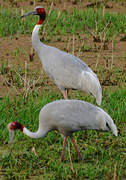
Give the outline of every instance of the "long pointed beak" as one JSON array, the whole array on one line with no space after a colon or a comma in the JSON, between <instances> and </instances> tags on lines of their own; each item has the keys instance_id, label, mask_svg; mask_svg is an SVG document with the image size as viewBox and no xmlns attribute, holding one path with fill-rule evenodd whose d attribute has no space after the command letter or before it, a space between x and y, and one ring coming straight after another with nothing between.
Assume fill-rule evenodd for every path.
<instances>
[{"instance_id":1,"label":"long pointed beak","mask_svg":"<svg viewBox=\"0 0 126 180\"><path fill-rule=\"evenodd\" d=\"M23 14L25 15L20 16L20 18L23 18L30 15L35 15L36 13L36 11L30 11L30 12Z\"/></svg>"}]
</instances>

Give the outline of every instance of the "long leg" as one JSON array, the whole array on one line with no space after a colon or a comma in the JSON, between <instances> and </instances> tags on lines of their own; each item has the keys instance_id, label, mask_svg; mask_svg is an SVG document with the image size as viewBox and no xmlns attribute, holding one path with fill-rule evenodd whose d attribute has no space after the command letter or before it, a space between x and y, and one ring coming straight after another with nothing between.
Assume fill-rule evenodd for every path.
<instances>
[{"instance_id":1,"label":"long leg","mask_svg":"<svg viewBox=\"0 0 126 180\"><path fill-rule=\"evenodd\" d=\"M66 141L67 137L64 137L63 146L61 157L61 161L65 160L64 159L65 149L66 145Z\"/></svg>"},{"instance_id":2,"label":"long leg","mask_svg":"<svg viewBox=\"0 0 126 180\"><path fill-rule=\"evenodd\" d=\"M79 150L72 136L70 137L76 151L80 158L81 159L82 159L82 155L81 155Z\"/></svg>"},{"instance_id":3,"label":"long leg","mask_svg":"<svg viewBox=\"0 0 126 180\"><path fill-rule=\"evenodd\" d=\"M64 97L64 99L68 99L68 90L63 90L61 91Z\"/></svg>"}]
</instances>

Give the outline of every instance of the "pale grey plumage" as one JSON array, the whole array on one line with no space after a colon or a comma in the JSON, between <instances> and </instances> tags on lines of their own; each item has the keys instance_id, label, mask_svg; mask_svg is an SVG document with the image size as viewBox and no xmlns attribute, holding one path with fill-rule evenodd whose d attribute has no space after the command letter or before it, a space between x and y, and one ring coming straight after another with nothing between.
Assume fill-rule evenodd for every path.
<instances>
[{"instance_id":1,"label":"pale grey plumage","mask_svg":"<svg viewBox=\"0 0 126 180\"><path fill-rule=\"evenodd\" d=\"M33 133L29 131L27 130L29 129L24 129L24 133L33 138L39 138L45 136L49 131L53 130L57 130L65 136L72 136L72 132L73 133L77 131L88 129L91 129L103 131L110 131L115 135L117 136L117 130L115 125L113 121L109 115L99 107L95 106L90 103L78 100L58 100L45 105L41 110L39 116L39 127L37 132Z\"/></svg>"},{"instance_id":2,"label":"pale grey plumage","mask_svg":"<svg viewBox=\"0 0 126 180\"><path fill-rule=\"evenodd\" d=\"M102 95L102 91L99 80L98 79L95 73L89 68L87 64L86 64L80 59L68 53L62 51L54 47L49 46L45 45L41 42L40 41L38 34L38 32L46 16L46 12L42 6L37 6L34 10L34 11L24 14L21 18L32 14L35 15L39 15L40 18L38 23L37 24L34 28L32 34L32 45L35 50L39 56L41 60L43 67L45 71L53 82L55 83L62 92L64 96L65 99L67 99L67 91L64 90L75 89L84 91L93 95L96 99L97 104L101 105Z\"/></svg>"},{"instance_id":3,"label":"pale grey plumage","mask_svg":"<svg viewBox=\"0 0 126 180\"><path fill-rule=\"evenodd\" d=\"M57 129L60 132L65 136L71 136L73 132L86 129L91 129L105 131L112 131L113 134L117 136L117 131L116 127L111 118L107 113L100 108L89 103L84 101L78 100L58 100L44 106L40 112L39 119L39 126L40 132L42 128L43 129L49 131L53 129Z\"/></svg>"},{"instance_id":4,"label":"pale grey plumage","mask_svg":"<svg viewBox=\"0 0 126 180\"><path fill-rule=\"evenodd\" d=\"M41 60L43 67L43 68L53 82L57 85L60 90L71 89L76 89L84 91L88 93L90 93L95 97L97 102L100 106L101 103L102 97L102 91L100 83L95 73L89 68L87 64L86 64L81 60L77 57L70 54L62 51L54 47L49 46L45 45L41 42L40 41L38 34L39 28L40 30L41 25L36 25L34 28L32 35L32 45L34 49L35 49Z\"/></svg>"},{"instance_id":5,"label":"pale grey plumage","mask_svg":"<svg viewBox=\"0 0 126 180\"><path fill-rule=\"evenodd\" d=\"M72 136L73 133L77 131L88 129L90 129L102 131L111 131L116 137L117 135L117 130L116 126L110 116L104 111L100 108L89 103L83 101L77 100L58 100L45 105L41 110L39 116L39 126L37 131L36 132L32 132L18 122L12 122L8 124L8 129L10 133L10 141L12 144L14 135L14 130L19 129L25 134L30 137L33 138L39 138L43 137L47 135L49 131L53 130L57 130L64 135L63 152L62 150L61 160L64 160L64 158L66 142L67 137L70 136L70 138L74 146L74 147L78 154L81 159L82 157L80 153Z\"/></svg>"}]
</instances>

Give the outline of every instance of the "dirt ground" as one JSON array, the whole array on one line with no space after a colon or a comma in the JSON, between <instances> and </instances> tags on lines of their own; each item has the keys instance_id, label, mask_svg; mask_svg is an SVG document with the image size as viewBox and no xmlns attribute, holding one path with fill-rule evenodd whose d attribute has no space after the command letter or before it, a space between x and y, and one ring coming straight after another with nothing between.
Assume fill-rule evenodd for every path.
<instances>
[{"instance_id":1,"label":"dirt ground","mask_svg":"<svg viewBox=\"0 0 126 180\"><path fill-rule=\"evenodd\" d=\"M102 85L106 85L104 80L114 71L108 71L116 68L124 72L126 68L126 39L124 34L120 35L114 39L116 42L114 46L112 41L107 42L105 48L101 49L101 43L97 42L98 43L94 42L92 37L88 38L84 35L85 43L91 45L94 49L90 51L88 50L84 52L79 51L80 43L76 37L74 37L75 45L74 50L74 54L79 56L83 60L98 74L100 81ZM20 66L20 67L24 68L26 61L28 64L29 72L33 72L41 74L42 69L41 67L41 63L39 59L35 53L34 61L30 61L30 54L32 45L31 40L31 35L18 35L20 34L12 36L0 38L0 66L8 60L8 67ZM76 7L76 9L80 8L84 9L94 5L95 4L86 0L82 2L80 7L80 3L73 0L67 2L62 0L58 0L53 3L54 8L59 9L60 11L64 10L69 11ZM23 6L33 8L38 5L42 5L46 7L50 6L51 2L46 0L37 2L31 0L23 2L19 2L15 1L7 1L0 0L0 6L3 8L10 7L16 7L22 10ZM126 13L126 2L119 3L112 1L108 1L105 6L105 11L122 13ZM56 47L62 50L67 51L68 37L62 37L62 41L57 41L56 38L52 39L50 43L45 43ZM8 93L11 94L11 87L5 83L5 79L1 73L0 76L0 97L2 97ZM104 75L100 75L98 70L102 67L104 68L106 73ZM70 46L72 47L73 37L70 37ZM72 48L68 50L71 53L73 53ZM51 85L53 84L47 79ZM113 82L114 84L114 79Z\"/></svg>"}]
</instances>

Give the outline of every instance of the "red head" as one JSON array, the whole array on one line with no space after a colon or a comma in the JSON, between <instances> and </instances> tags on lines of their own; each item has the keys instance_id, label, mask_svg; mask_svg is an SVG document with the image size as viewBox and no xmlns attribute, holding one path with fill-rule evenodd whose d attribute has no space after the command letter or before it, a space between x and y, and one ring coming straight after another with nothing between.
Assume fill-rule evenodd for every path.
<instances>
[{"instance_id":1,"label":"red head","mask_svg":"<svg viewBox=\"0 0 126 180\"><path fill-rule=\"evenodd\" d=\"M15 130L19 129L19 130L23 131L24 126L20 123L18 122L11 122L9 125L9 129L11 130Z\"/></svg>"},{"instance_id":2,"label":"red head","mask_svg":"<svg viewBox=\"0 0 126 180\"><path fill-rule=\"evenodd\" d=\"M38 6L32 11L27 13L20 17L22 18L28 16L32 14L33 15L39 15L40 18L38 23L36 24L42 24L46 17L46 14L45 10L42 6Z\"/></svg>"},{"instance_id":3,"label":"red head","mask_svg":"<svg viewBox=\"0 0 126 180\"><path fill-rule=\"evenodd\" d=\"M36 24L42 24L46 17L46 13L44 8L40 6L37 6L35 9L36 12L35 15L39 15L40 18L38 23Z\"/></svg>"}]
</instances>

